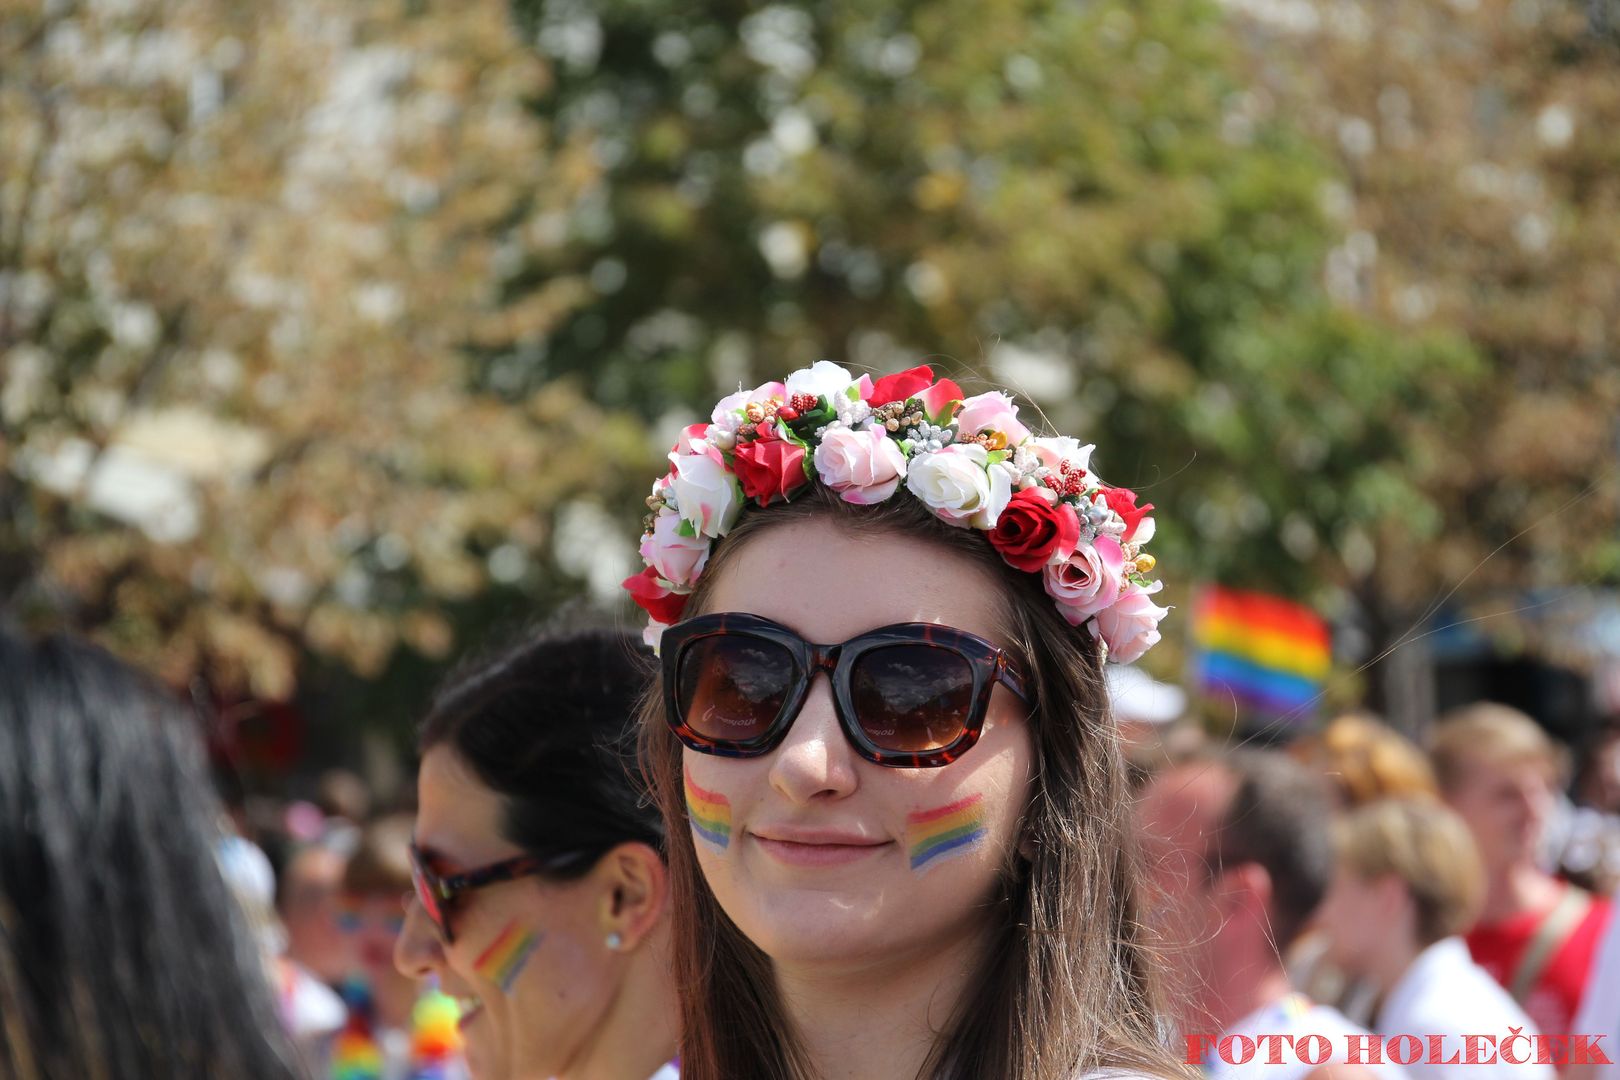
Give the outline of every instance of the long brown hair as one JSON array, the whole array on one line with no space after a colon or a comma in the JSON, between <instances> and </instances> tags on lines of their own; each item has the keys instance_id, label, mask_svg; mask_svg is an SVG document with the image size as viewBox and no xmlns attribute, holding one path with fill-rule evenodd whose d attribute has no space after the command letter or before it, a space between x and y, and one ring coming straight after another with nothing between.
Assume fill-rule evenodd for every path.
<instances>
[{"instance_id":1,"label":"long brown hair","mask_svg":"<svg viewBox=\"0 0 1620 1080\"><path fill-rule=\"evenodd\" d=\"M1005 873L987 962L963 993L963 1002L918 1076L936 1080L1073 1080L1080 1069L1123 1068L1169 1076L1186 1075L1156 1040L1156 992L1137 914L1136 862L1127 817L1127 787L1100 670L1101 652L1091 635L1066 624L1034 575L1011 570L981 536L940 523L918 500L903 497L878 506L854 507L818 486L791 503L747 511L715 549L686 611L697 615L715 581L742 546L765 531L828 516L856 533L894 532L931 541L973 559L1002 584L1004 633L1032 671L1038 703L1031 719L1037 760L1033 791L1017 847L1032 857L1014 856ZM815 1074L779 996L769 958L742 934L720 907L698 868L682 795L682 748L661 717L661 690L655 685L642 710L643 763L666 824L674 917L674 962L682 1003L682 1073L689 1080L811 1080Z\"/></svg>"}]
</instances>

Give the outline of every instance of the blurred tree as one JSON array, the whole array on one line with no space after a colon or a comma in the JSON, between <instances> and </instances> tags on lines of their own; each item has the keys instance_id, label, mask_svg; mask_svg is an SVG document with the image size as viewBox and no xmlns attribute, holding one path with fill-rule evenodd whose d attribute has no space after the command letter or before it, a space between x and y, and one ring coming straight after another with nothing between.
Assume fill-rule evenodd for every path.
<instances>
[{"instance_id":1,"label":"blurred tree","mask_svg":"<svg viewBox=\"0 0 1620 1080\"><path fill-rule=\"evenodd\" d=\"M1354 3L1287 5L1248 1L1256 106L1269 115L1286 111L1334 155L1340 179L1332 197L1346 236L1326 257L1326 285L1341 306L1419 335L1440 327L1469 338L1490 375L1469 385L1443 425L1391 401L1403 443L1417 451L1404 463L1405 481L1422 492L1435 543L1420 543L1389 520L1366 532L1372 558L1350 565L1346 579L1383 640L1398 637L1454 582L1492 599L1486 630L1522 634L1501 594L1620 582L1620 183L1620 53L1603 5L1553 0L1463 0L1417 5L1370 0ZM1374 484L1346 496L1404 507L1398 488Z\"/></svg>"},{"instance_id":2,"label":"blurred tree","mask_svg":"<svg viewBox=\"0 0 1620 1080\"><path fill-rule=\"evenodd\" d=\"M556 513L590 524L593 498L632 503L649 468L642 430L601 412L564 380L505 401L468 382L461 349L469 342L544 334L581 295L581 283L562 276L509 302L498 294L503 268L521 260L553 206L571 204L596 170L586 156L552 140L526 103L547 92L547 66L518 41L503 4L314 0L265 4L156 0L90 4L0 2L0 515L0 603L26 619L87 630L178 681L200 673L223 695L288 696L307 650L375 675L402 643L424 657L446 656L462 614L484 615L496 600L549 604L576 590L597 562L551 544ZM631 543L615 535L590 541L611 554Z\"/></svg>"},{"instance_id":3,"label":"blurred tree","mask_svg":"<svg viewBox=\"0 0 1620 1080\"><path fill-rule=\"evenodd\" d=\"M512 288L566 274L588 277L595 293L546 340L483 358L491 375L519 370L537 384L562 373L589 373L597 397L654 416L825 355L888 371L931 354L1027 392L1059 428L1096 440L1105 477L1141 488L1161 509L1160 551L1173 589L1203 575L1316 599L1323 584L1355 584L1386 561L1409 571L1372 599L1383 612L1405 610L1414 579L1431 584L1450 568L1431 557L1445 517L1432 480L1469 417L1466 393L1482 370L1460 330L1441 320L1410 328L1343 300L1329 288L1347 243L1336 163L1245 71L1244 20L1204 0L1041 2L1022 0L744 5L520 0L518 9L556 70L556 91L538 103L548 122L591 145L602 174L566 227L567 241L538 254Z\"/></svg>"}]
</instances>

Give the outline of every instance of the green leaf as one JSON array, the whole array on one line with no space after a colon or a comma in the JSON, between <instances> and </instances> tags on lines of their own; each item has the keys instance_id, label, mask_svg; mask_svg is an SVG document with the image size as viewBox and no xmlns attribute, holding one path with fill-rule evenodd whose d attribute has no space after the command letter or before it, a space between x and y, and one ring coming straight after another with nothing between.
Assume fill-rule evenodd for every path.
<instances>
[{"instance_id":1,"label":"green leaf","mask_svg":"<svg viewBox=\"0 0 1620 1080\"><path fill-rule=\"evenodd\" d=\"M697 534L697 530L691 521L683 517L676 529L677 534L689 538L696 538Z\"/></svg>"}]
</instances>

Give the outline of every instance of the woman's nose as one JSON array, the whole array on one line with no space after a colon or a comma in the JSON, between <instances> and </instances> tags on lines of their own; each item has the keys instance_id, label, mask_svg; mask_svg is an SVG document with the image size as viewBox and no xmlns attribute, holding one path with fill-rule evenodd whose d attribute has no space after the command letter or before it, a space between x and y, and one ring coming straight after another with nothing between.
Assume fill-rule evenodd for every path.
<instances>
[{"instance_id":1,"label":"woman's nose","mask_svg":"<svg viewBox=\"0 0 1620 1080\"><path fill-rule=\"evenodd\" d=\"M393 958L396 967L402 974L414 978L422 978L435 973L443 958L441 945L437 932L412 894L406 894L403 900L405 915L404 925L394 944Z\"/></svg>"},{"instance_id":2,"label":"woman's nose","mask_svg":"<svg viewBox=\"0 0 1620 1080\"><path fill-rule=\"evenodd\" d=\"M818 673L812 680L803 705L782 742L772 754L770 778L773 787L793 802L807 802L819 796L841 797L853 791L856 785L854 751L843 734L835 709L830 678Z\"/></svg>"}]
</instances>

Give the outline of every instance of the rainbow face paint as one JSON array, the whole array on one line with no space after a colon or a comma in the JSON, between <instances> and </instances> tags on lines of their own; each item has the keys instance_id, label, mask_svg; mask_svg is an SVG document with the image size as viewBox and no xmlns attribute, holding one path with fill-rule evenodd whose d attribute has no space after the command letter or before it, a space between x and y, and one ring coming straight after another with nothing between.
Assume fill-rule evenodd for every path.
<instances>
[{"instance_id":1,"label":"rainbow face paint","mask_svg":"<svg viewBox=\"0 0 1620 1080\"><path fill-rule=\"evenodd\" d=\"M729 801L725 796L702 789L687 776L685 780L685 796L692 828L697 836L722 851L728 848L731 834L731 809Z\"/></svg>"},{"instance_id":2,"label":"rainbow face paint","mask_svg":"<svg viewBox=\"0 0 1620 1080\"><path fill-rule=\"evenodd\" d=\"M538 948L543 937L513 921L508 924L484 952L474 962L474 970L483 978L499 985L504 994L509 992L516 979Z\"/></svg>"},{"instance_id":3,"label":"rainbow face paint","mask_svg":"<svg viewBox=\"0 0 1620 1080\"><path fill-rule=\"evenodd\" d=\"M929 810L910 813L907 818L907 841L911 869L920 871L953 854L962 854L981 843L987 834L982 794L975 794L952 803Z\"/></svg>"}]
</instances>

